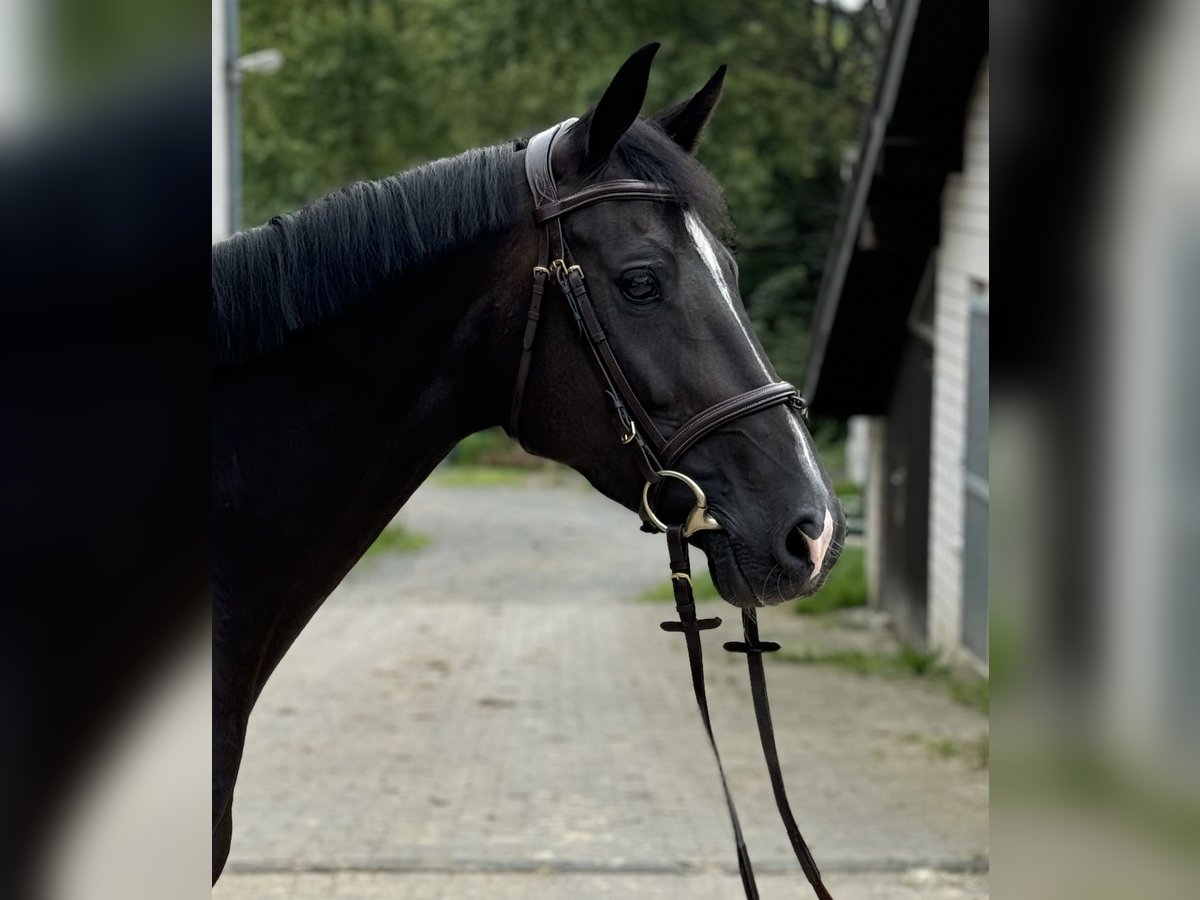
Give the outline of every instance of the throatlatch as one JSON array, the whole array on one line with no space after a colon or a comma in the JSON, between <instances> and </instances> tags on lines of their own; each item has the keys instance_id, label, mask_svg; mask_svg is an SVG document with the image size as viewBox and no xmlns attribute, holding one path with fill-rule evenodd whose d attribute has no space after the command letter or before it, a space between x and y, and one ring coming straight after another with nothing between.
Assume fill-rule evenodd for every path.
<instances>
[{"instance_id":1,"label":"throatlatch","mask_svg":"<svg viewBox=\"0 0 1200 900\"><path fill-rule=\"evenodd\" d=\"M758 900L759 896L750 859L712 728L706 695L700 632L717 628L722 623L720 618L698 619L692 590L688 546L683 527L676 525L666 528L672 584L679 621L662 622L660 626L664 631L684 633L695 697L715 758L733 829L739 870L747 900ZM780 650L780 644L760 641L754 610L745 609L741 612L745 641L724 643L724 650L746 654L758 730L778 810L799 863L819 900L833 900L823 882L818 868L793 816L786 793L773 732L762 654Z\"/></svg>"}]
</instances>

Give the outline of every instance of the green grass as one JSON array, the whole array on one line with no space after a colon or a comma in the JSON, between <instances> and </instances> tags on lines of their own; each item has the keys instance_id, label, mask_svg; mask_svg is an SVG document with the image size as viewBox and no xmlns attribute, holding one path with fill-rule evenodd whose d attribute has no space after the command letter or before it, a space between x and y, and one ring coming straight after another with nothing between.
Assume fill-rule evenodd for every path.
<instances>
[{"instance_id":1,"label":"green grass","mask_svg":"<svg viewBox=\"0 0 1200 900\"><path fill-rule=\"evenodd\" d=\"M1004 753L1001 767L993 777L993 788L1000 781L995 795L1015 810L1019 803L1027 809L1051 809L1085 814L1095 820L1119 821L1126 827L1136 828L1144 837L1159 840L1163 848L1179 848L1193 854L1200 839L1200 810L1191 791L1178 789L1178 779L1163 780L1162 773L1155 775L1095 745L1063 740L1062 733L1044 737L1041 749Z\"/></svg>"},{"instance_id":2,"label":"green grass","mask_svg":"<svg viewBox=\"0 0 1200 900\"><path fill-rule=\"evenodd\" d=\"M529 472L521 469L487 465L457 465L437 470L431 477L432 483L444 486L467 487L520 486L526 482Z\"/></svg>"},{"instance_id":3,"label":"green grass","mask_svg":"<svg viewBox=\"0 0 1200 900\"><path fill-rule=\"evenodd\" d=\"M384 530L363 556L363 560L385 556L415 552L427 546L430 542L430 536L423 534L409 531L400 525L392 525Z\"/></svg>"},{"instance_id":4,"label":"green grass","mask_svg":"<svg viewBox=\"0 0 1200 900\"><path fill-rule=\"evenodd\" d=\"M847 546L830 572L827 581L815 595L798 600L794 608L799 615L810 615L826 613L836 610L861 606L867 604L867 584L865 570L864 552L861 547Z\"/></svg>"},{"instance_id":5,"label":"green grass","mask_svg":"<svg viewBox=\"0 0 1200 900\"><path fill-rule=\"evenodd\" d=\"M961 758L981 769L988 769L990 765L990 737L986 734L975 740L963 742L955 738L927 738L917 734L906 735L905 740L911 743L920 743L930 752L939 758L947 760Z\"/></svg>"},{"instance_id":6,"label":"green grass","mask_svg":"<svg viewBox=\"0 0 1200 900\"><path fill-rule=\"evenodd\" d=\"M692 579L693 593L696 600L720 599L717 591L708 572L704 571L699 573L693 573ZM674 595L671 581L664 581L640 595L637 599L643 602L674 602Z\"/></svg>"},{"instance_id":7,"label":"green grass","mask_svg":"<svg viewBox=\"0 0 1200 900\"><path fill-rule=\"evenodd\" d=\"M453 465L475 466L485 462L486 458L509 451L513 443L500 428L492 428L468 436L460 441L450 455L449 460Z\"/></svg>"},{"instance_id":8,"label":"green grass","mask_svg":"<svg viewBox=\"0 0 1200 900\"><path fill-rule=\"evenodd\" d=\"M953 738L944 738L940 739L931 739L926 741L926 747L936 755L943 759L950 759L958 756L962 753L962 748L958 740Z\"/></svg>"},{"instance_id":9,"label":"green grass","mask_svg":"<svg viewBox=\"0 0 1200 900\"><path fill-rule=\"evenodd\" d=\"M857 650L843 650L821 651L807 649L798 651L786 649L778 653L777 658L786 662L803 665L818 665L838 667L860 675L899 677L912 674L903 667L898 658L881 654L864 652Z\"/></svg>"},{"instance_id":10,"label":"green grass","mask_svg":"<svg viewBox=\"0 0 1200 900\"><path fill-rule=\"evenodd\" d=\"M863 549L856 547L847 547L831 573L827 582L816 595L797 601L794 608L798 614L818 614L844 608L864 605L867 599L863 555ZM720 598L707 571L693 574L693 590L697 600ZM638 599L645 602L673 601L673 595L670 583L665 581L641 595Z\"/></svg>"},{"instance_id":11,"label":"green grass","mask_svg":"<svg viewBox=\"0 0 1200 900\"><path fill-rule=\"evenodd\" d=\"M948 678L944 682L953 699L962 705L978 709L987 715L990 707L990 679L977 678Z\"/></svg>"},{"instance_id":12,"label":"green grass","mask_svg":"<svg viewBox=\"0 0 1200 900\"><path fill-rule=\"evenodd\" d=\"M941 662L937 655L904 646L896 654L875 653L856 650L817 651L811 650L795 651L785 650L777 654L781 661L805 665L821 665L839 667L859 675L889 678L923 678L940 685L954 701L987 715L990 707L989 681L975 675L955 671Z\"/></svg>"},{"instance_id":13,"label":"green grass","mask_svg":"<svg viewBox=\"0 0 1200 900\"><path fill-rule=\"evenodd\" d=\"M507 435L501 427L495 427L467 436L454 447L445 461L451 466L503 467L524 470L543 470L560 468L559 464L529 453Z\"/></svg>"}]
</instances>

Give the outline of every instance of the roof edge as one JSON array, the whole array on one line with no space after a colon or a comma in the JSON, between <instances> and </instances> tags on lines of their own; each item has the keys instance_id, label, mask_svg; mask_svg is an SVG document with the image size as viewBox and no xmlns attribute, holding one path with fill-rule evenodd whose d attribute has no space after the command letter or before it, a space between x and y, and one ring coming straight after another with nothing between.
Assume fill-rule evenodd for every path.
<instances>
[{"instance_id":1,"label":"roof edge","mask_svg":"<svg viewBox=\"0 0 1200 900\"><path fill-rule=\"evenodd\" d=\"M816 398L827 343L831 332L871 186L873 182L881 149L903 76L921 0L907 0L901 6L894 24L870 111L863 124L859 145L864 148L843 196L813 315L814 322L802 393L811 404Z\"/></svg>"}]
</instances>

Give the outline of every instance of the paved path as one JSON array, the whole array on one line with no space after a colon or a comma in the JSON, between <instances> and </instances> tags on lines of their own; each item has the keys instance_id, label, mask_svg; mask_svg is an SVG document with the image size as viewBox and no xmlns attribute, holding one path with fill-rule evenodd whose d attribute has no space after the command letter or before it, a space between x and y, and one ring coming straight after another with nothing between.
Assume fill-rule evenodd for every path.
<instances>
[{"instance_id":1,"label":"paved path","mask_svg":"<svg viewBox=\"0 0 1200 900\"><path fill-rule=\"evenodd\" d=\"M683 642L656 627L672 607L633 600L664 577L663 539L639 533L636 517L575 482L533 488L424 486L398 519L432 538L418 553L364 561L317 614L269 683L253 716L235 800L233 854L213 900L253 898L740 897L729 830L714 766L692 699ZM839 669L776 663L768 668L782 761L798 819L838 898L986 897L987 821L987 774L964 755L946 759L929 748L942 739L966 746L987 733L986 719L950 701L935 684L862 677ZM808 897L771 800L741 658L719 651L720 640L733 638L736 612L711 604L727 625L707 638L710 705L764 897ZM834 628L775 609L762 614L763 635L794 648L879 639L878 634Z\"/></svg>"}]
</instances>

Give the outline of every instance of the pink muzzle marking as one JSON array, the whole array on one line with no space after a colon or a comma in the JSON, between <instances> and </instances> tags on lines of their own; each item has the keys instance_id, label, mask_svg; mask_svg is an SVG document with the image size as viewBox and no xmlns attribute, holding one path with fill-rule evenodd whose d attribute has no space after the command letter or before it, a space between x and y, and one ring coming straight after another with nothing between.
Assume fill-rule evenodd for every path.
<instances>
[{"instance_id":1,"label":"pink muzzle marking","mask_svg":"<svg viewBox=\"0 0 1200 900\"><path fill-rule=\"evenodd\" d=\"M810 538L801 531L802 536L807 544L812 562L814 567L810 580L816 580L822 571L826 555L832 542L834 528L831 513L827 507L821 534L815 539Z\"/></svg>"}]
</instances>

